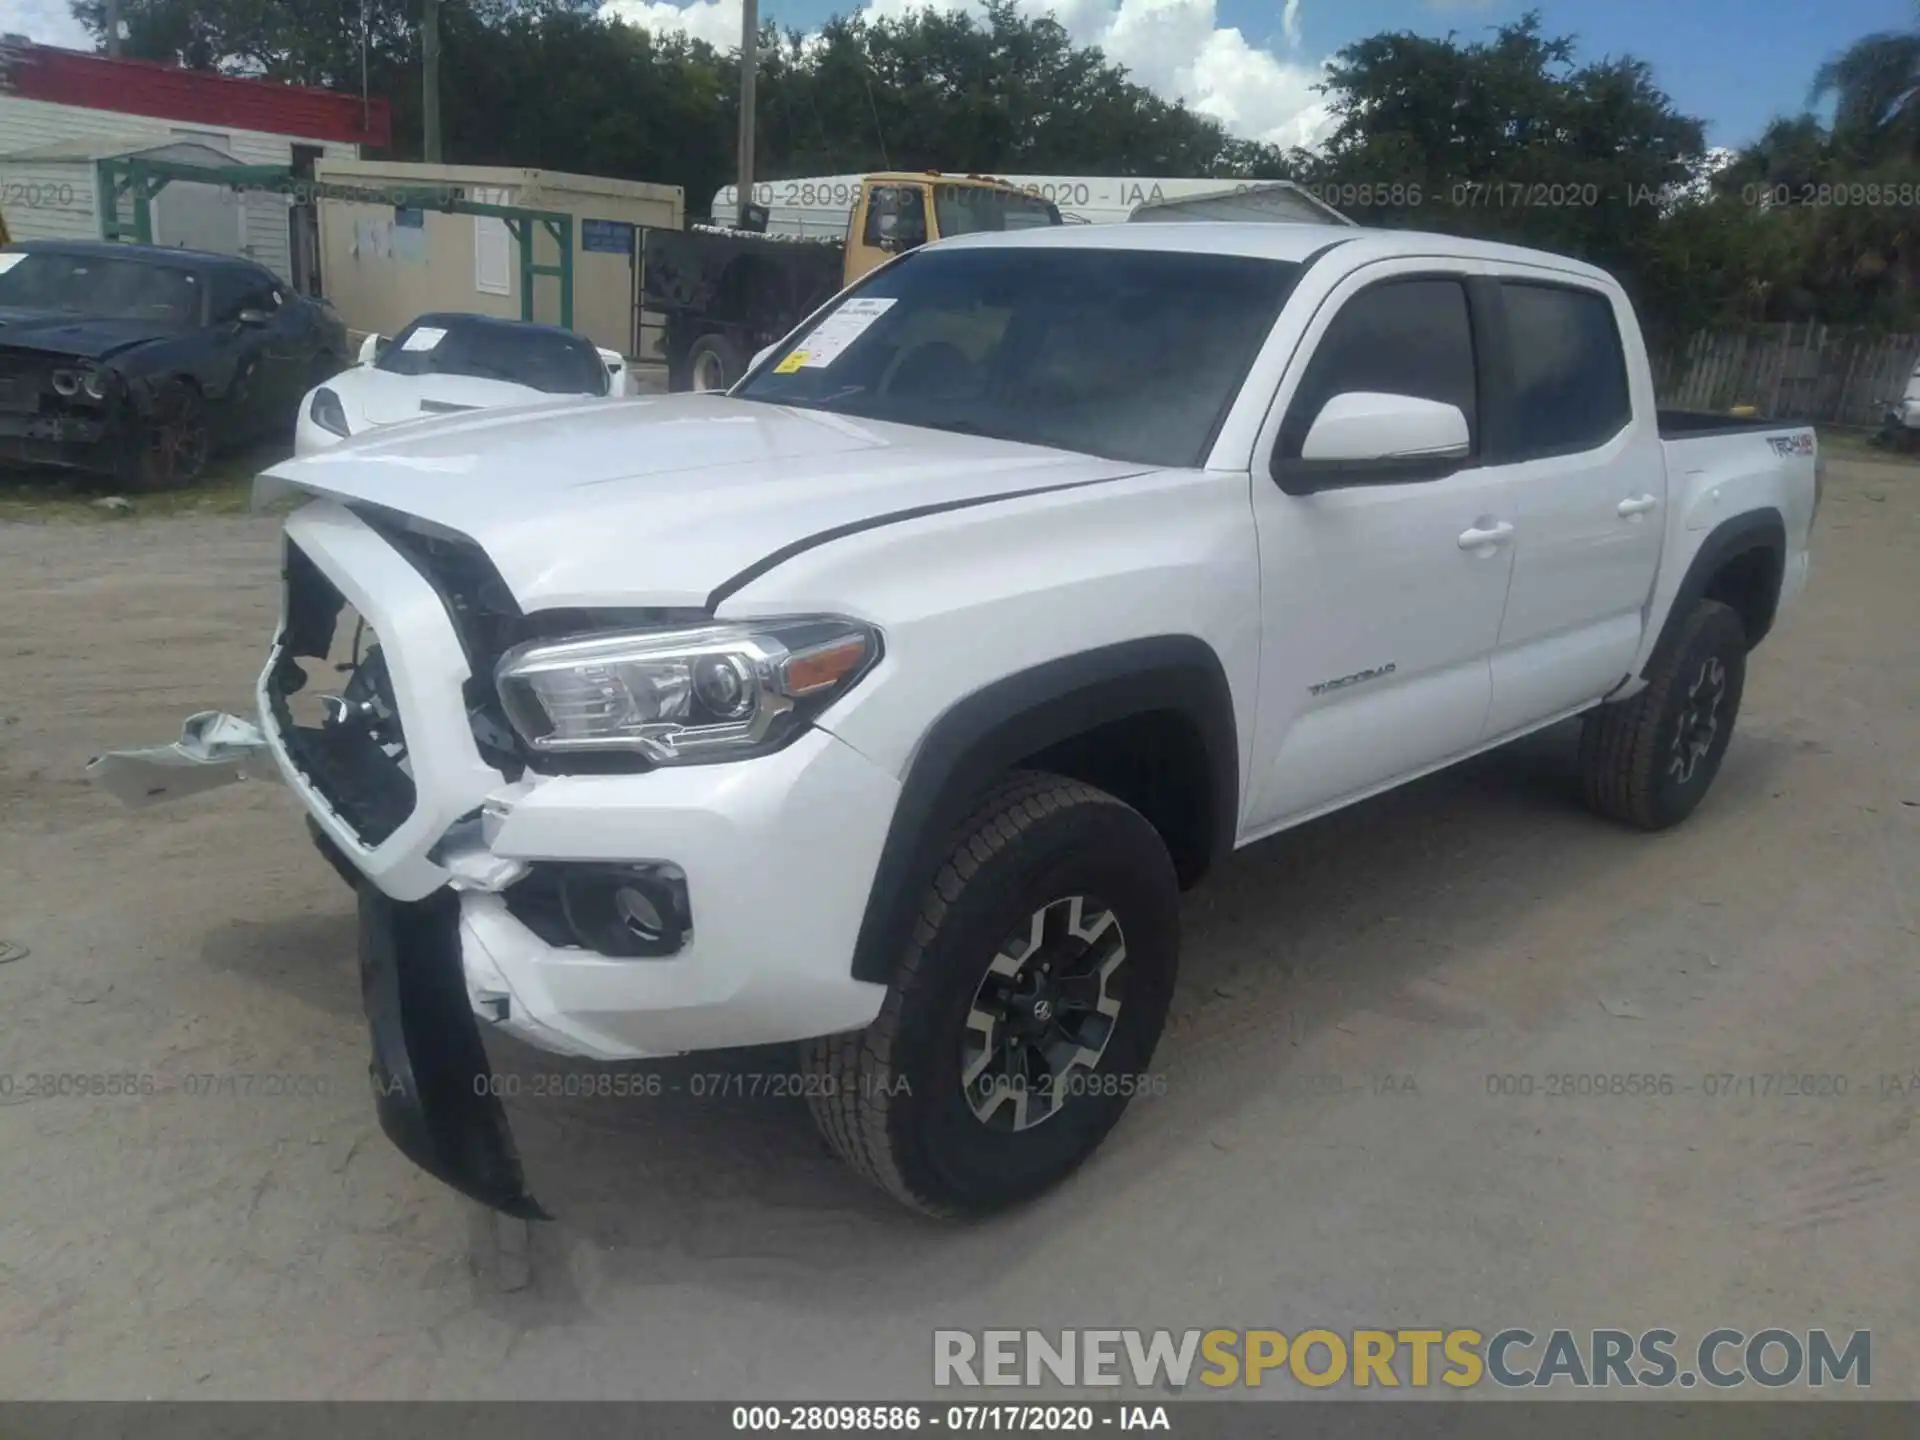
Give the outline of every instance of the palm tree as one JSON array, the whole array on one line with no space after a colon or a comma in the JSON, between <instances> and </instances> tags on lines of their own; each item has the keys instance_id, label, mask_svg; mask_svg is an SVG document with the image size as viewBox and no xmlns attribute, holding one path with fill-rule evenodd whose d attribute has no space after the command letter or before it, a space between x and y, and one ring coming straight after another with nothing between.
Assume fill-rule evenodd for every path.
<instances>
[{"instance_id":1,"label":"palm tree","mask_svg":"<svg viewBox=\"0 0 1920 1440\"><path fill-rule=\"evenodd\" d=\"M1819 68L1811 91L1815 105L1832 96L1835 101L1833 136L1838 145L1862 163L1920 155L1920 27L1865 36Z\"/></svg>"}]
</instances>

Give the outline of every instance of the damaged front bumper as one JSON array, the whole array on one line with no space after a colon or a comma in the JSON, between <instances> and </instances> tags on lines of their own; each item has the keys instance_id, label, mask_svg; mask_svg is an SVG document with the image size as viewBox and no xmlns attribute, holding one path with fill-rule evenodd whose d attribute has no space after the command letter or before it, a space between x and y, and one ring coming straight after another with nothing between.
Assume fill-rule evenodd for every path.
<instances>
[{"instance_id":1,"label":"damaged front bumper","mask_svg":"<svg viewBox=\"0 0 1920 1440\"><path fill-rule=\"evenodd\" d=\"M281 629L255 695L259 723L201 716L177 746L113 752L91 767L94 780L136 805L275 773L298 799L320 852L358 895L362 986L372 1046L375 1099L383 1131L411 1160L460 1192L513 1216L537 1217L482 1037L508 1036L549 1052L603 1063L779 1043L863 1028L879 1012L886 986L853 978L849 959L899 792L898 780L822 727L748 766L673 766L641 773L509 776L483 758L465 696L473 672L445 603L421 570L357 517L323 500L301 508L287 521L287 594ZM674 935L648 951L612 953L567 898L617 872L620 884L649 887ZM291 684L287 656L300 660L311 683ZM388 809L374 802L402 790L408 803ZM354 684L363 671L378 676L370 691Z\"/></svg>"},{"instance_id":2,"label":"damaged front bumper","mask_svg":"<svg viewBox=\"0 0 1920 1440\"><path fill-rule=\"evenodd\" d=\"M103 475L115 474L124 460L129 439L136 429L122 412L93 410L80 413L0 413L0 461L22 466L44 466Z\"/></svg>"},{"instance_id":3,"label":"damaged front bumper","mask_svg":"<svg viewBox=\"0 0 1920 1440\"><path fill-rule=\"evenodd\" d=\"M524 1173L469 999L462 968L458 897L447 889L419 902L395 902L364 883L358 887L360 976L372 1047L370 1072L377 1114L384 1134L415 1164L461 1193L505 1214L524 1219L551 1218L527 1191Z\"/></svg>"}]
</instances>

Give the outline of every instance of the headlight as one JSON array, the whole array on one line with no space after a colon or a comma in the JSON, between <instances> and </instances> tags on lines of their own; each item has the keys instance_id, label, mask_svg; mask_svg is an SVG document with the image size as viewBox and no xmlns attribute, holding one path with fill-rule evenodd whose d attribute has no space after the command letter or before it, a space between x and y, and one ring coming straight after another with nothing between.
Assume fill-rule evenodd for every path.
<instances>
[{"instance_id":1,"label":"headlight","mask_svg":"<svg viewBox=\"0 0 1920 1440\"><path fill-rule=\"evenodd\" d=\"M57 369L52 372L51 383L55 393L64 398L71 398L79 393L81 386L81 377L78 372L67 369Z\"/></svg>"},{"instance_id":2,"label":"headlight","mask_svg":"<svg viewBox=\"0 0 1920 1440\"><path fill-rule=\"evenodd\" d=\"M111 372L95 369L85 373L82 379L82 387L86 395L95 400L102 400L106 398L111 381Z\"/></svg>"},{"instance_id":3,"label":"headlight","mask_svg":"<svg viewBox=\"0 0 1920 1440\"><path fill-rule=\"evenodd\" d=\"M350 431L342 404L337 394L323 385L314 392L309 409L310 419L318 426L336 435L344 437L350 436Z\"/></svg>"},{"instance_id":4,"label":"headlight","mask_svg":"<svg viewBox=\"0 0 1920 1440\"><path fill-rule=\"evenodd\" d=\"M775 748L860 680L880 655L880 636L868 626L835 617L812 617L615 634L518 646L502 659L495 673L502 704L515 730L537 753L630 751L659 763L738 758Z\"/></svg>"}]
</instances>

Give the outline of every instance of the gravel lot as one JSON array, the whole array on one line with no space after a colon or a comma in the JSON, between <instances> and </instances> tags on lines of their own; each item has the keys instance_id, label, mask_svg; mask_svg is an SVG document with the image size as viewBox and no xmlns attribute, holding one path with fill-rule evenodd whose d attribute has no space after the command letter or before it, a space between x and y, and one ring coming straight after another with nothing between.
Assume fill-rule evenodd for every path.
<instances>
[{"instance_id":1,"label":"gravel lot","mask_svg":"<svg viewBox=\"0 0 1920 1440\"><path fill-rule=\"evenodd\" d=\"M1875 1396L1920 1398L1919 1095L1886 1095L1882 1078L1920 1070L1920 469L1850 460L1833 464L1809 592L1755 659L1740 729L1713 797L1680 832L1647 839L1589 819L1572 798L1569 735L1550 734L1243 852L1189 901L1186 970L1158 1067L1166 1076L1076 1181L1025 1212L974 1228L943 1228L896 1212L826 1157L795 1101L677 1096L521 1106L535 1190L565 1213L524 1251L391 1150L370 1113L348 894L308 844L289 796L258 784L131 816L84 783L80 767L102 747L171 739L189 711L244 706L276 611L274 525L265 519L208 517L0 527L0 935L30 950L0 970L0 1176L0 1388L7 1397L906 1397L928 1391L935 1326L1569 1326L1672 1327L1688 1342L1716 1326L1872 1328ZM1546 1098L1549 1074L1670 1073L1681 1089L1666 1098ZM24 1076L92 1072L153 1076L152 1095L23 1100ZM1845 1097L1766 1094L1786 1074L1843 1078ZM1707 1075L1759 1076L1754 1094L1708 1096ZM1536 1076L1532 1098L1490 1096L1488 1076Z\"/></svg>"}]
</instances>

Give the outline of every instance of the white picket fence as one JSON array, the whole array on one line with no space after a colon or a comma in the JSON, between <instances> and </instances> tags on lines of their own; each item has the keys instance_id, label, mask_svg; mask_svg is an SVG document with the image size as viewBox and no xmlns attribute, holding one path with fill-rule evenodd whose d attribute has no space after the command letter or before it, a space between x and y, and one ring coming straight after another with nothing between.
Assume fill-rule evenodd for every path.
<instances>
[{"instance_id":1,"label":"white picket fence","mask_svg":"<svg viewBox=\"0 0 1920 1440\"><path fill-rule=\"evenodd\" d=\"M1878 425L1882 404L1901 395L1920 358L1920 334L1891 334L1809 322L1696 333L1681 344L1655 352L1655 386L1663 407L1720 412L1749 405L1763 414L1789 420L1862 427Z\"/></svg>"}]
</instances>

